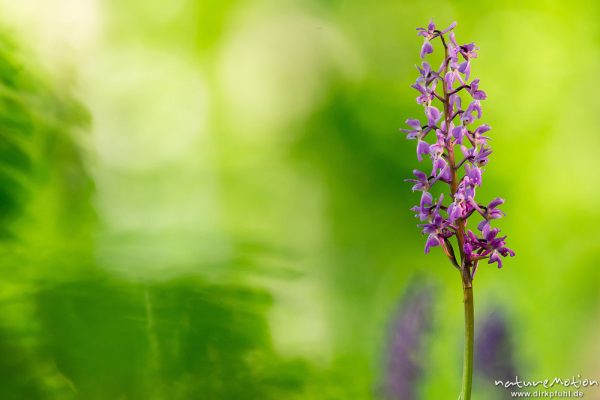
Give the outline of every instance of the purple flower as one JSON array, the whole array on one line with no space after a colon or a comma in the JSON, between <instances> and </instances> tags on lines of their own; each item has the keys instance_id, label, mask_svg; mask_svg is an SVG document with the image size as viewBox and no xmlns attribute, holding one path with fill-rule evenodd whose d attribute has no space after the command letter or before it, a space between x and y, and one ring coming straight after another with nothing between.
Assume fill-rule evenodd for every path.
<instances>
[{"instance_id":1,"label":"purple flower","mask_svg":"<svg viewBox=\"0 0 600 400\"><path fill-rule=\"evenodd\" d=\"M436 176L440 176L445 173L445 172L448 168L448 163L441 157L437 157L433 162L433 170L431 171L431 175Z\"/></svg>"},{"instance_id":2,"label":"purple flower","mask_svg":"<svg viewBox=\"0 0 600 400\"><path fill-rule=\"evenodd\" d=\"M427 54L431 54L433 51L433 47L430 42L434 38L447 33L453 29L456 25L456 22L454 22L447 28L441 32L437 30L435 25L431 20L427 27L428 28L417 28L418 34L419 36L423 36L425 39L421 49L420 55L423 59Z\"/></svg>"},{"instance_id":3,"label":"purple flower","mask_svg":"<svg viewBox=\"0 0 600 400\"><path fill-rule=\"evenodd\" d=\"M426 109L426 114L428 121L429 128L430 127L434 127L440 119L441 118L441 114L439 110L435 107L433 106L427 106Z\"/></svg>"},{"instance_id":4,"label":"purple flower","mask_svg":"<svg viewBox=\"0 0 600 400\"><path fill-rule=\"evenodd\" d=\"M449 205L448 210L448 218L449 222L453 222L460 218L462 218L462 216L466 214L464 204L464 202L460 202L456 203L454 202Z\"/></svg>"},{"instance_id":5,"label":"purple flower","mask_svg":"<svg viewBox=\"0 0 600 400\"><path fill-rule=\"evenodd\" d=\"M448 214L448 221L453 222L461 218L466 218L472 214L474 210L474 205L473 207L475 193L473 185L471 185L470 178L467 176L463 178L454 195L454 201L449 205L447 210Z\"/></svg>"},{"instance_id":6,"label":"purple flower","mask_svg":"<svg viewBox=\"0 0 600 400\"><path fill-rule=\"evenodd\" d=\"M439 246L442 242L441 243L441 238L436 234L430 234L427 239L426 241L425 248L425 252L426 254L430 252L430 248L432 247Z\"/></svg>"},{"instance_id":7,"label":"purple flower","mask_svg":"<svg viewBox=\"0 0 600 400\"><path fill-rule=\"evenodd\" d=\"M468 91L471 95L474 100L484 100L488 97L484 91L478 89L479 85L479 79L474 79L471 83L467 89Z\"/></svg>"},{"instance_id":8,"label":"purple flower","mask_svg":"<svg viewBox=\"0 0 600 400\"><path fill-rule=\"evenodd\" d=\"M428 28L415 28L418 32L418 36L422 36L429 40L433 39L441 34L445 34L453 30L457 23L456 21L454 22L444 30L440 32L436 30L436 26L431 19L427 27Z\"/></svg>"},{"instance_id":9,"label":"purple flower","mask_svg":"<svg viewBox=\"0 0 600 400\"><path fill-rule=\"evenodd\" d=\"M446 144L446 135L440 130L436 130L436 142L430 146L430 153L431 157L434 162L441 157L444 152Z\"/></svg>"},{"instance_id":10,"label":"purple flower","mask_svg":"<svg viewBox=\"0 0 600 400\"><path fill-rule=\"evenodd\" d=\"M459 95L457 94L452 94L449 99L450 103L450 108L449 110L450 114L459 113L463 111L462 108L461 99Z\"/></svg>"},{"instance_id":11,"label":"purple flower","mask_svg":"<svg viewBox=\"0 0 600 400\"><path fill-rule=\"evenodd\" d=\"M478 230L483 230L485 225L491 220L500 218L506 215L502 211L497 208L500 205L504 203L504 200L500 198L496 198L487 205L489 206L478 206L477 209L484 219L478 225Z\"/></svg>"},{"instance_id":12,"label":"purple flower","mask_svg":"<svg viewBox=\"0 0 600 400\"><path fill-rule=\"evenodd\" d=\"M458 56L460 53L460 47L457 43L456 38L454 32L450 32L448 36L449 40L448 48L448 52L450 60L450 67L453 71L454 70L458 69Z\"/></svg>"},{"instance_id":13,"label":"purple flower","mask_svg":"<svg viewBox=\"0 0 600 400\"><path fill-rule=\"evenodd\" d=\"M418 83L414 84L411 86L417 90L421 93L417 98L417 103L424 105L430 104L434 97L435 90L437 85L435 80L428 86L424 86Z\"/></svg>"},{"instance_id":14,"label":"purple flower","mask_svg":"<svg viewBox=\"0 0 600 400\"><path fill-rule=\"evenodd\" d=\"M450 181L451 178L448 163L441 157L437 157L433 162L432 176L436 176L436 180L440 179L446 182Z\"/></svg>"},{"instance_id":15,"label":"purple flower","mask_svg":"<svg viewBox=\"0 0 600 400\"><path fill-rule=\"evenodd\" d=\"M446 74L444 78L444 82L448 91L451 91L453 87L454 83L457 79L457 75L455 70L451 70Z\"/></svg>"},{"instance_id":16,"label":"purple flower","mask_svg":"<svg viewBox=\"0 0 600 400\"><path fill-rule=\"evenodd\" d=\"M423 233L428 235L426 242L425 249L425 253L429 253L431 247L435 247L444 243L444 239L448 238L454 235L454 233L450 228L450 223L441 216L441 215L433 213L434 216L429 223L423 224L421 225Z\"/></svg>"},{"instance_id":17,"label":"purple flower","mask_svg":"<svg viewBox=\"0 0 600 400\"><path fill-rule=\"evenodd\" d=\"M423 191L419 205L410 209L415 212L417 217L422 221L427 220L432 213L432 209L433 199L432 195L429 192Z\"/></svg>"},{"instance_id":18,"label":"purple flower","mask_svg":"<svg viewBox=\"0 0 600 400\"><path fill-rule=\"evenodd\" d=\"M429 189L430 185L434 183L434 181L433 180L430 184L428 177L424 172L414 169L413 173L417 179L406 179L405 181L416 183L415 184L412 188L413 191L426 191Z\"/></svg>"},{"instance_id":19,"label":"purple flower","mask_svg":"<svg viewBox=\"0 0 600 400\"><path fill-rule=\"evenodd\" d=\"M468 80L470 75L470 61L465 61L458 66L458 71L462 73L465 77L465 80Z\"/></svg>"},{"instance_id":20,"label":"purple flower","mask_svg":"<svg viewBox=\"0 0 600 400\"><path fill-rule=\"evenodd\" d=\"M427 27L428 28L415 28L418 32L418 36L422 36L426 38L425 39L429 40L435 37L436 35L436 26L431 19Z\"/></svg>"},{"instance_id":21,"label":"purple flower","mask_svg":"<svg viewBox=\"0 0 600 400\"><path fill-rule=\"evenodd\" d=\"M430 145L426 142L420 139L418 140L417 149L417 157L419 161L422 161L422 155L427 154L429 154Z\"/></svg>"},{"instance_id":22,"label":"purple flower","mask_svg":"<svg viewBox=\"0 0 600 400\"><path fill-rule=\"evenodd\" d=\"M429 54L433 53L433 47L429 41L427 40L426 39L421 48L420 54L421 58L425 58L426 55Z\"/></svg>"},{"instance_id":23,"label":"purple flower","mask_svg":"<svg viewBox=\"0 0 600 400\"><path fill-rule=\"evenodd\" d=\"M494 219L501 218L504 214L503 212L497 209L498 206L503 204L504 202L505 201L501 198L495 198L494 200L489 203L487 207L486 214L487 219Z\"/></svg>"},{"instance_id":24,"label":"purple flower","mask_svg":"<svg viewBox=\"0 0 600 400\"><path fill-rule=\"evenodd\" d=\"M473 43L459 45L453 32L456 22L440 32L432 21L424 28L417 28L419 36L425 38L420 57L433 53L433 41L438 38L448 57L442 61L440 67L435 69L426 60L418 67L419 75L413 87L420 93L416 101L423 106L427 123L422 125L418 119L409 119L405 122L411 129L403 129L409 139L417 139L416 151L419 162L428 154L433 165L430 176L418 170L413 171L416 179L409 179L413 184L412 191L422 191L420 204L412 209L423 224L419 225L426 236L425 250L426 254L434 247L441 247L454 266L464 272L461 276L467 280L472 279L480 261L485 260L502 268L504 257L513 256L514 252L506 246L506 236L499 236L499 229L490 227L490 223L505 214L497 208L504 202L498 197L485 206L476 201L476 191L483 183L483 166L487 165L492 151L487 143L491 140L486 134L492 129L486 124L471 128L471 124L482 117L482 103L488 96L480 87L480 79L470 80L472 60L477 58L478 47ZM439 183L448 185L447 206L443 204L444 196L440 195L435 203L429 190ZM469 221L473 214L479 214L483 219L478 225L479 235L468 229ZM459 91L466 91L472 99L463 111ZM430 144L423 139L431 131L435 131L435 142ZM464 159L457 159L456 146L460 146ZM438 80L444 85L443 90L436 90ZM457 245L461 248L456 252L452 247ZM456 235L455 241L448 240Z\"/></svg>"},{"instance_id":25,"label":"purple flower","mask_svg":"<svg viewBox=\"0 0 600 400\"><path fill-rule=\"evenodd\" d=\"M419 138L423 137L425 133L422 128L421 125L420 121L415 119L407 119L405 123L411 127L413 129L401 129L401 131L407 133L407 139L412 139Z\"/></svg>"},{"instance_id":26,"label":"purple flower","mask_svg":"<svg viewBox=\"0 0 600 400\"><path fill-rule=\"evenodd\" d=\"M469 178L469 182L475 185L480 186L482 182L482 171L477 166L473 166L465 165L465 169L466 175Z\"/></svg>"},{"instance_id":27,"label":"purple flower","mask_svg":"<svg viewBox=\"0 0 600 400\"><path fill-rule=\"evenodd\" d=\"M457 23L456 21L452 22L445 30L441 31L441 33L442 35L447 33L454 29L456 27Z\"/></svg>"},{"instance_id":28,"label":"purple flower","mask_svg":"<svg viewBox=\"0 0 600 400\"><path fill-rule=\"evenodd\" d=\"M451 132L455 140L455 143L460 144L462 144L462 141L466 131L466 127L462 126L456 126Z\"/></svg>"},{"instance_id":29,"label":"purple flower","mask_svg":"<svg viewBox=\"0 0 600 400\"><path fill-rule=\"evenodd\" d=\"M466 146L461 146L461 150L463 153L467 161L471 162L474 165L485 166L489 161L488 157L493 151L489 148L483 147L477 148L473 147L468 149Z\"/></svg>"},{"instance_id":30,"label":"purple flower","mask_svg":"<svg viewBox=\"0 0 600 400\"><path fill-rule=\"evenodd\" d=\"M424 191L422 194L420 204L410 209L418 214L414 215L419 217L421 221L430 220L434 219L437 216L439 216L440 207L441 207L443 199L443 194L439 197L438 201L434 207L433 203L433 199L432 195L428 192Z\"/></svg>"},{"instance_id":31,"label":"purple flower","mask_svg":"<svg viewBox=\"0 0 600 400\"><path fill-rule=\"evenodd\" d=\"M465 45L457 46L455 51L461 54L465 60L465 61L458 66L458 71L465 75L465 80L469 81L468 80L470 76L471 64L470 60L477 57L476 49L477 51L478 49L473 42ZM455 45L457 41L453 40L453 44Z\"/></svg>"},{"instance_id":32,"label":"purple flower","mask_svg":"<svg viewBox=\"0 0 600 400\"><path fill-rule=\"evenodd\" d=\"M478 100L473 100L475 101L472 101L464 112L461 116L461 120L463 124L470 124L474 122L475 118L473 114L473 113L477 113L477 119L481 119L482 111L481 106Z\"/></svg>"},{"instance_id":33,"label":"purple flower","mask_svg":"<svg viewBox=\"0 0 600 400\"><path fill-rule=\"evenodd\" d=\"M416 81L417 83L426 84L432 73L431 67L429 63L425 61L423 61L421 66L416 66L416 67L420 74Z\"/></svg>"},{"instance_id":34,"label":"purple flower","mask_svg":"<svg viewBox=\"0 0 600 400\"><path fill-rule=\"evenodd\" d=\"M486 124L484 124L476 128L476 129L473 133L473 139L477 144L481 144L485 145L489 139L489 137L485 136L483 136L483 134L491 130L490 126Z\"/></svg>"},{"instance_id":35,"label":"purple flower","mask_svg":"<svg viewBox=\"0 0 600 400\"><path fill-rule=\"evenodd\" d=\"M469 43L471 44L467 44L459 46L460 52L466 60L469 60L473 58L477 58L477 54L476 52L479 48L474 44L476 43Z\"/></svg>"},{"instance_id":36,"label":"purple flower","mask_svg":"<svg viewBox=\"0 0 600 400\"><path fill-rule=\"evenodd\" d=\"M441 216L440 211L443 200L443 194L441 194L435 207L429 206L428 210L429 214L427 215L428 223L420 225L423 233L428 235L425 247L425 253L429 252L431 247L435 247L444 243L446 239L452 237L455 233L454 228L447 219Z\"/></svg>"},{"instance_id":37,"label":"purple flower","mask_svg":"<svg viewBox=\"0 0 600 400\"><path fill-rule=\"evenodd\" d=\"M498 268L502 268L502 259L500 256L505 257L510 255L511 257L515 255L514 251L505 246L505 242L506 236L500 237L497 236L500 230L496 228L491 229L488 220L484 224L480 224L482 236L480 239L470 231L468 233L468 238L473 250L471 256L475 255L476 257L485 258L489 257L488 264L497 263Z\"/></svg>"}]
</instances>

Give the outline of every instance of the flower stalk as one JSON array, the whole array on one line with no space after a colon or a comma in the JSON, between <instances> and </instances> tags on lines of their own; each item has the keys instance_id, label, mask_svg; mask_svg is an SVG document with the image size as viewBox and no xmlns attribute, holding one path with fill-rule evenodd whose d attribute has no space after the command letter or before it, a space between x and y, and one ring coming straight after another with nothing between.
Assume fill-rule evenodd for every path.
<instances>
[{"instance_id":1,"label":"flower stalk","mask_svg":"<svg viewBox=\"0 0 600 400\"><path fill-rule=\"evenodd\" d=\"M465 326L464 350L463 375L462 379L461 400L470 400L471 398L473 367L473 359L474 353L473 349L474 345L474 314L473 291L472 285L469 287L463 287L464 300Z\"/></svg>"},{"instance_id":2,"label":"flower stalk","mask_svg":"<svg viewBox=\"0 0 600 400\"><path fill-rule=\"evenodd\" d=\"M473 281L478 265L482 261L502 267L504 256L514 256L514 252L505 245L506 236L499 237L499 229L491 227L491 222L505 214L497 208L505 201L497 197L485 206L475 199L476 192L482 183L483 167L487 165L492 151L488 145L489 137L484 135L492 128L485 123L474 128L474 123L482 117L481 101L487 99L487 94L479 88L479 79L471 79L471 61L477 57L478 47L473 43L458 45L454 34L455 22L440 32L432 21L426 28L417 28L419 36L425 38L420 53L421 59L434 52L432 41L439 38L444 51L444 56L440 66L436 70L425 60L417 68L419 75L412 87L420 93L416 101L424 107L426 122L410 118L406 122L410 129L401 129L407 134L407 138L417 141L416 151L418 161L423 161L423 156L430 156L433 170L429 173L414 169L415 179L406 180L413 183L412 191L422 191L420 203L411 209L423 223L419 225L426 236L425 254L433 247L440 246L452 265L459 271L464 294L465 332L464 366L461 399L468 400L471 396L473 364L474 318L473 293ZM444 193L440 194L436 200L429 190L437 183L446 184L448 204L444 204ZM469 229L468 222L478 216L480 220L477 226L478 234ZM441 102L442 112L436 107ZM462 103L469 104L463 109ZM434 142L427 141L433 137Z\"/></svg>"}]
</instances>

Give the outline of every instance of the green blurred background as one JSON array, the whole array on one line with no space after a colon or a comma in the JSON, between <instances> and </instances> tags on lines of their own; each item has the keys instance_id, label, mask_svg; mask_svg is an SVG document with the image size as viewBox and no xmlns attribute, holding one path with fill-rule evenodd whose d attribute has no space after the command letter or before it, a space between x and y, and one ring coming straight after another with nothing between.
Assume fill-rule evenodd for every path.
<instances>
[{"instance_id":1,"label":"green blurred background","mask_svg":"<svg viewBox=\"0 0 600 400\"><path fill-rule=\"evenodd\" d=\"M493 153L480 195L483 200L505 197L507 217L499 224L517 255L500 270L483 264L474 283L479 346L493 354L476 364L475 399L507 398L507 392L494 389L493 375L508 370L530 379L578 375L600 380L600 183L597 176L600 165L600 3L593 1L380 1L108 0L1 0L0 17L0 399L456 399L460 385L463 323L460 278L439 251L423 255L424 240L409 209L419 198L404 181L417 165L413 144L397 132L406 118L421 115L412 88L421 43L414 30L432 18L443 27L456 19L459 42L475 41L481 48L472 72L488 93L483 119L493 127ZM586 399L600 399L600 388L586 390Z\"/></svg>"}]
</instances>

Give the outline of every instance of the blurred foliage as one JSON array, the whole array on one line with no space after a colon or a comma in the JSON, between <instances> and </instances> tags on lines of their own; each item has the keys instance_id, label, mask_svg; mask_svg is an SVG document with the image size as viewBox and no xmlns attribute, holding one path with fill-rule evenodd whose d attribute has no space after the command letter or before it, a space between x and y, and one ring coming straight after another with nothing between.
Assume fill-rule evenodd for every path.
<instances>
[{"instance_id":1,"label":"blurred foliage","mask_svg":"<svg viewBox=\"0 0 600 400\"><path fill-rule=\"evenodd\" d=\"M405 119L421 115L411 89L420 43L413 30L433 17L441 26L457 19L458 41L475 41L482 49L472 68L490 98L484 103L484 120L492 126L494 154L484 176L481 198L505 197L507 216L500 225L518 255L499 271L481 266L474 291L480 344L510 351L510 370L531 378L578 375L599 378L600 237L598 233L600 188L593 172L599 167L599 123L593 118L600 103L593 94L600 84L594 72L600 63L600 8L595 1L565 2L379 1L376 5L358 1L150 1L51 0L37 3L0 1L5 28L0 31L0 262L0 399L369 399L382 397L382 385L390 385L389 356L398 311L417 281L433 287L430 328L411 357L421 358L416 397L428 399L456 398L460 382L463 325L460 279L439 252L423 256L424 243L409 209L418 199L404 180L417 165L413 147L397 131ZM497 372L483 368L477 379L475 399L498 396L490 376ZM496 351L482 352L495 365L503 365Z\"/></svg>"},{"instance_id":2,"label":"blurred foliage","mask_svg":"<svg viewBox=\"0 0 600 400\"><path fill-rule=\"evenodd\" d=\"M262 315L270 299L263 293L244 288L209 286L198 280L181 280L142 286L111 280L100 275L86 281L71 282L42 291L38 298L39 317L44 335L43 353L56 362L56 367L67 380L72 393L64 393L62 398L76 397L90 399L125 398L172 398L275 399L284 397L301 386L304 368L302 363L283 362L271 351L268 330Z\"/></svg>"},{"instance_id":3,"label":"blurred foliage","mask_svg":"<svg viewBox=\"0 0 600 400\"><path fill-rule=\"evenodd\" d=\"M89 117L80 104L54 92L51 86L25 65L13 41L5 35L0 38L0 77L1 81L0 98L0 154L1 170L0 215L1 227L5 235L9 235L11 222L22 214L27 205L32 193L43 190L44 186L57 184L56 193L59 198L58 212L62 212L66 209L76 213L82 202L90 193L91 184L88 176L83 172L80 150L69 134L73 130L88 125Z\"/></svg>"}]
</instances>

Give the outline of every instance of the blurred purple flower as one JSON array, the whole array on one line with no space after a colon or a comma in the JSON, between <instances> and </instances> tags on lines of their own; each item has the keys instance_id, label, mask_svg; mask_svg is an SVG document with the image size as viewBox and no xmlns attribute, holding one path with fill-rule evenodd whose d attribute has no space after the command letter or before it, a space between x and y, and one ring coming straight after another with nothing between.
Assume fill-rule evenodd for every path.
<instances>
[{"instance_id":1,"label":"blurred purple flower","mask_svg":"<svg viewBox=\"0 0 600 400\"><path fill-rule=\"evenodd\" d=\"M494 312L487 316L484 320L479 330L475 344L475 371L484 377L490 382L497 380L505 380L514 379L518 372L514 362L514 356L515 350L510 336L509 325L504 316L498 312Z\"/></svg>"},{"instance_id":2,"label":"blurred purple flower","mask_svg":"<svg viewBox=\"0 0 600 400\"><path fill-rule=\"evenodd\" d=\"M430 331L432 316L433 292L432 287L412 284L408 289L399 307L390 330L388 346L385 350L386 358L386 365L384 379L382 386L383 398L390 400L416 400L418 384L422 374L423 367L421 363L425 335Z\"/></svg>"}]
</instances>

